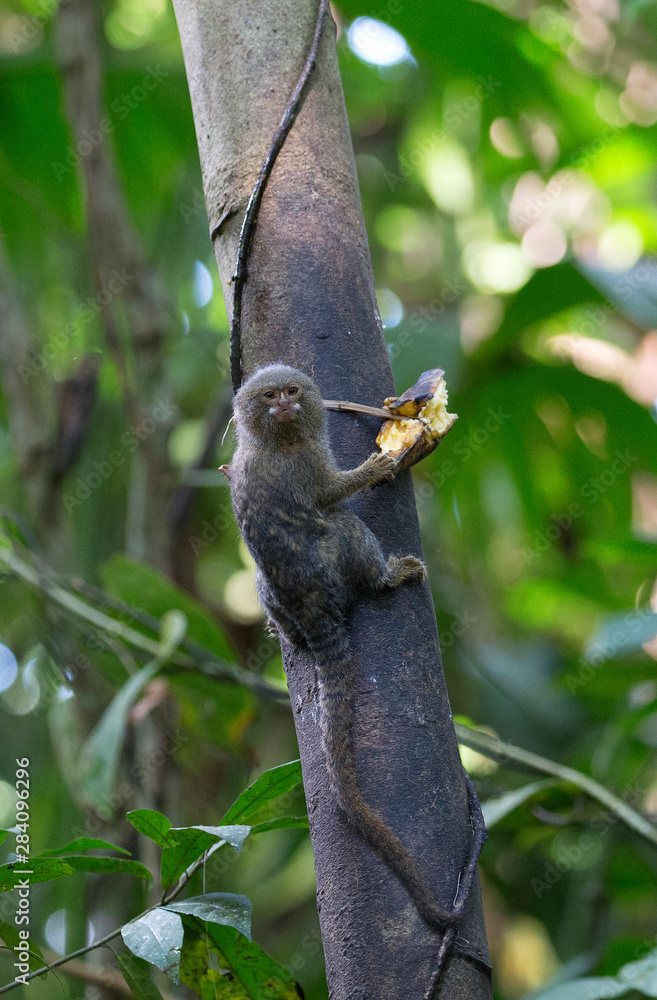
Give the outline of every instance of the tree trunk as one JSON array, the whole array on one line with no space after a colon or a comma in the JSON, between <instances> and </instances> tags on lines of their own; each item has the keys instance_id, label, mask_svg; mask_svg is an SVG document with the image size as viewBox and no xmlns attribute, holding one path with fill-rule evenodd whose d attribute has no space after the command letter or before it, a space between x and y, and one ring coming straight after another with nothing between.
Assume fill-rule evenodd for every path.
<instances>
[{"instance_id":1,"label":"tree trunk","mask_svg":"<svg viewBox=\"0 0 657 1000\"><path fill-rule=\"evenodd\" d=\"M167 441L175 419L164 371L165 343L175 327L172 309L157 274L147 260L137 234L132 225L112 147L104 126L106 119L102 96L101 55L98 43L99 9L94 0L66 0L59 8L56 23L56 55L62 79L67 114L75 149L85 151L80 164L87 213L91 269L108 351L117 369L131 431L140 443L132 457L126 544L127 554L136 559L146 560L163 572L172 575L170 534L167 512L171 491L171 474L167 454ZM92 150L87 150L90 136L95 137Z\"/></svg>"},{"instance_id":2,"label":"tree trunk","mask_svg":"<svg viewBox=\"0 0 657 1000\"><path fill-rule=\"evenodd\" d=\"M299 367L316 379L324 396L377 405L395 390L376 306L371 266L336 55L334 24L327 16L316 66L299 115L277 160L264 197L250 255L242 306L242 353L245 376L264 364L279 360ZM355 751L361 786L367 801L383 815L428 874L442 904L450 906L471 844L468 802L443 674L429 585L423 589L407 588L362 602L354 614L351 629L356 675ZM317 16L317 0L174 0L189 82L211 230L219 226L215 250L229 312L240 227L251 189L309 50ZM320 916L330 994L335 1000L421 998L428 986L441 937L424 926L405 890L345 821L331 794L318 730L316 677L311 659L291 654L285 662L299 743L315 858ZM378 536L386 552L422 554L411 480L408 472L393 483L354 498L352 506ZM492 996L479 882L472 891L453 952L437 996L483 1000ZM378 418L333 412L329 417L333 446L342 467L353 467L373 450ZM426 358L417 368L436 366L441 358Z\"/></svg>"}]
</instances>

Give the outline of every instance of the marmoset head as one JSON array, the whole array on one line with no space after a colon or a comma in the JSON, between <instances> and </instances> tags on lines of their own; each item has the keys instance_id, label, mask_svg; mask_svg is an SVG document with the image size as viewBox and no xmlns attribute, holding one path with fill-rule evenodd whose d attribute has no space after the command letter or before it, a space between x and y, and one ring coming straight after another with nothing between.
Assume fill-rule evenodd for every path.
<instances>
[{"instance_id":1,"label":"marmoset head","mask_svg":"<svg viewBox=\"0 0 657 1000\"><path fill-rule=\"evenodd\" d=\"M241 387L234 399L234 410L238 431L243 429L258 440L276 445L318 438L325 432L326 414L319 389L311 379L299 370L282 364L274 364L258 370Z\"/></svg>"}]
</instances>

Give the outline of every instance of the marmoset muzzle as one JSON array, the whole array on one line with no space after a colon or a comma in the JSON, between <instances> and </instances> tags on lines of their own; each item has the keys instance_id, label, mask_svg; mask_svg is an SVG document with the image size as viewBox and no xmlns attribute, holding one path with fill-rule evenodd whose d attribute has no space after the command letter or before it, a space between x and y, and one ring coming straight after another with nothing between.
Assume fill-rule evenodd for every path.
<instances>
[{"instance_id":1,"label":"marmoset muzzle","mask_svg":"<svg viewBox=\"0 0 657 1000\"><path fill-rule=\"evenodd\" d=\"M278 422L286 422L295 419L300 408L300 404L291 402L293 400L281 399L270 408L270 412Z\"/></svg>"}]
</instances>

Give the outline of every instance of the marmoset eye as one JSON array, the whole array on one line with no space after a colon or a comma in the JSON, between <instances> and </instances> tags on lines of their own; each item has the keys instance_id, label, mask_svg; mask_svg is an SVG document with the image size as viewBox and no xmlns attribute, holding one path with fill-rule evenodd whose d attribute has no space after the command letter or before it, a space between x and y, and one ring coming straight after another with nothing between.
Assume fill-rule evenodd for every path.
<instances>
[{"instance_id":1,"label":"marmoset eye","mask_svg":"<svg viewBox=\"0 0 657 1000\"><path fill-rule=\"evenodd\" d=\"M287 389L289 395L293 395L299 392L299 388L297 386L293 385Z\"/></svg>"},{"instance_id":2,"label":"marmoset eye","mask_svg":"<svg viewBox=\"0 0 657 1000\"><path fill-rule=\"evenodd\" d=\"M272 390L268 390L264 392L264 394L265 398L270 399L270 400L274 398L276 393Z\"/></svg>"}]
</instances>

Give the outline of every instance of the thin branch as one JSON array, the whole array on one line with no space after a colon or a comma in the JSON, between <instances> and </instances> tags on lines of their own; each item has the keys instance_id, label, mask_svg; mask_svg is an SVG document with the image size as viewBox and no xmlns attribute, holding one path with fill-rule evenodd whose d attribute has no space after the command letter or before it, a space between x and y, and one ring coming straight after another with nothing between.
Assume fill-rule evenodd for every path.
<instances>
[{"instance_id":1,"label":"thin branch","mask_svg":"<svg viewBox=\"0 0 657 1000\"><path fill-rule=\"evenodd\" d=\"M27 563L11 550L0 546L0 561L28 585L42 593L75 616L116 637L122 641L153 656L157 656L160 650L159 643L91 606L50 580L47 575ZM256 693L283 704L289 704L289 698L286 690L266 680L259 675L245 670L236 665L218 659L198 644L190 642L189 647L194 649L193 653L176 652L169 659L169 664L184 668L195 668L220 680L233 682L249 688Z\"/></svg>"},{"instance_id":2,"label":"thin branch","mask_svg":"<svg viewBox=\"0 0 657 1000\"><path fill-rule=\"evenodd\" d=\"M574 769L529 751L504 742L488 734L457 723L455 729L459 743L472 748L490 758L504 763L512 760L540 773L552 775L580 788L618 816L631 828L657 845L657 827L594 779ZM53 582L9 549L0 546L0 561L25 582L76 616L153 656L157 655L160 648L158 642L95 609ZM190 642L189 647L194 653L174 652L169 662L175 666L187 668L195 667L220 679L239 683L282 704L290 704L287 692L268 681L237 666L214 658L198 644Z\"/></svg>"},{"instance_id":3,"label":"thin branch","mask_svg":"<svg viewBox=\"0 0 657 1000\"><path fill-rule=\"evenodd\" d=\"M502 741L486 733L455 723L455 729L459 743L476 750L488 757L503 763L511 760L524 765L538 772L553 775L581 789L619 817L628 826L653 843L657 845L657 827L594 779L574 769L544 757Z\"/></svg>"},{"instance_id":4,"label":"thin branch","mask_svg":"<svg viewBox=\"0 0 657 1000\"><path fill-rule=\"evenodd\" d=\"M247 276L247 265L250 248L264 191L277 157L295 121L300 109L302 96L310 75L314 67L324 21L330 0L320 0L317 20L313 39L308 56L294 90L288 101L281 121L272 139L269 150L260 170L249 200L240 233L236 269L233 279L234 290L230 345L230 372L233 391L237 392L242 382L241 343L241 306L243 285ZM210 233L213 240L218 234L219 225Z\"/></svg>"},{"instance_id":5,"label":"thin branch","mask_svg":"<svg viewBox=\"0 0 657 1000\"><path fill-rule=\"evenodd\" d=\"M142 918L148 913L160 908L163 904L158 902L149 907L136 916L97 941L73 952L25 976L19 984L16 980L0 988L0 994L8 992L25 982L46 974L50 971L107 944L120 935L124 926ZM196 870L192 865L188 870L189 874L185 878L186 872L182 875L180 881L168 898L167 903L176 898L185 887Z\"/></svg>"},{"instance_id":6,"label":"thin branch","mask_svg":"<svg viewBox=\"0 0 657 1000\"><path fill-rule=\"evenodd\" d=\"M134 999L134 995L121 973L105 967L92 965L82 961L71 959L64 971L68 975L116 992ZM163 1000L177 1000L172 993L160 991Z\"/></svg>"},{"instance_id":7,"label":"thin branch","mask_svg":"<svg viewBox=\"0 0 657 1000\"><path fill-rule=\"evenodd\" d=\"M46 974L58 967L95 949L103 946L118 936L121 932L121 926L104 937L93 943L77 950L55 961L32 972L21 978L21 983L14 981L0 988L0 994L6 993L16 988L26 982ZM157 908L153 906L139 916L144 916L148 911Z\"/></svg>"},{"instance_id":8,"label":"thin branch","mask_svg":"<svg viewBox=\"0 0 657 1000\"><path fill-rule=\"evenodd\" d=\"M345 401L327 400L323 400L323 404L326 409L337 411L347 411L368 414L386 419L399 420L406 419L402 415L393 413L384 407L380 408Z\"/></svg>"}]
</instances>

